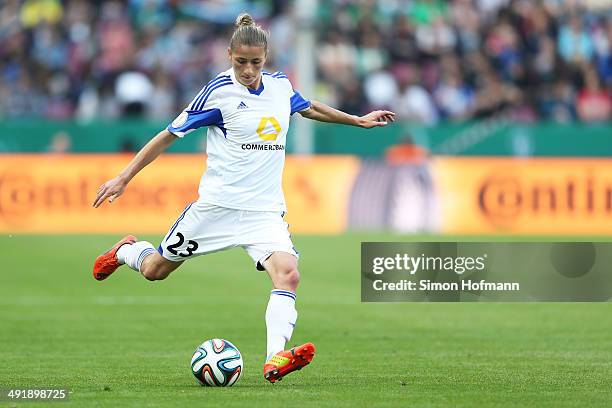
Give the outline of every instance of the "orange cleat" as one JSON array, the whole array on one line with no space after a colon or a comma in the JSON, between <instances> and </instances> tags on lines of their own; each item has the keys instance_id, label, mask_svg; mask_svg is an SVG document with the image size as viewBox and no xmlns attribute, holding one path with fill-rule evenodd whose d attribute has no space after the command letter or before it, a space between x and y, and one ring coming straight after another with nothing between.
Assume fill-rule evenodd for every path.
<instances>
[{"instance_id":1,"label":"orange cleat","mask_svg":"<svg viewBox=\"0 0 612 408\"><path fill-rule=\"evenodd\" d=\"M118 260L116 254L120 247L125 244L132 244L136 242L137 238L129 234L117 243L108 251L96 258L93 269L93 276L96 280L100 281L105 279L109 276L121 265Z\"/></svg>"},{"instance_id":2,"label":"orange cleat","mask_svg":"<svg viewBox=\"0 0 612 408\"><path fill-rule=\"evenodd\" d=\"M316 350L313 343L308 342L300 346L293 347L289 350L282 351L274 355L264 366L264 378L272 383L280 380L286 375L294 371L302 369L312 361Z\"/></svg>"}]
</instances>

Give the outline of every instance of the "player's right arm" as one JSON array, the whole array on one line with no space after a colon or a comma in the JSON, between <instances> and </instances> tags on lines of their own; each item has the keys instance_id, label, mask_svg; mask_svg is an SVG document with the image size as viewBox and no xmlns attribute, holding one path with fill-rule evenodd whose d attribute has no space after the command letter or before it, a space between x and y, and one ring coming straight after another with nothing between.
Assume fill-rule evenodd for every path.
<instances>
[{"instance_id":1,"label":"player's right arm","mask_svg":"<svg viewBox=\"0 0 612 408\"><path fill-rule=\"evenodd\" d=\"M165 128L153 138L140 150L123 171L122 171L114 178L104 183L99 189L92 207L98 208L107 198L110 203L122 194L128 184L137 173L150 163L169 147L177 137Z\"/></svg>"},{"instance_id":2,"label":"player's right arm","mask_svg":"<svg viewBox=\"0 0 612 408\"><path fill-rule=\"evenodd\" d=\"M110 204L122 194L128 184L135 175L164 151L178 138L182 138L187 134L203 126L223 126L223 119L219 102L219 90L233 83L229 74L220 74L212 80L199 92L188 106L166 129L161 131L142 148L123 171L116 177L103 184L98 191L93 206L97 209L107 198Z\"/></svg>"}]
</instances>

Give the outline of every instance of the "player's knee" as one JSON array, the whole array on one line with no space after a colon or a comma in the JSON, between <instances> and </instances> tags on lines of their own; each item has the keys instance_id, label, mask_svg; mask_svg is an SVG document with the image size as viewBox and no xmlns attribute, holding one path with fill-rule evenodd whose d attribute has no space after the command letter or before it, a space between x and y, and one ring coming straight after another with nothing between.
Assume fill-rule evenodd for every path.
<instances>
[{"instance_id":1,"label":"player's knee","mask_svg":"<svg viewBox=\"0 0 612 408\"><path fill-rule=\"evenodd\" d=\"M295 289L299 285L300 281L300 276L299 272L296 267L288 273L287 278L287 283L292 287Z\"/></svg>"},{"instance_id":2,"label":"player's knee","mask_svg":"<svg viewBox=\"0 0 612 408\"><path fill-rule=\"evenodd\" d=\"M278 279L282 285L290 287L294 290L298 285L300 281L300 275L296 265L287 264L289 265L282 265L278 270L277 275Z\"/></svg>"}]
</instances>

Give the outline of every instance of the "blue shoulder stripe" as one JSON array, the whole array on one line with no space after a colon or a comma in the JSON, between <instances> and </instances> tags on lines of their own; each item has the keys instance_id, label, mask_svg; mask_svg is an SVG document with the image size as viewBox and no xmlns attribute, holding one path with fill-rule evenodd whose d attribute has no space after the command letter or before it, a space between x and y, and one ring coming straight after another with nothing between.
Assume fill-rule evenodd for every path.
<instances>
[{"instance_id":1,"label":"blue shoulder stripe","mask_svg":"<svg viewBox=\"0 0 612 408\"><path fill-rule=\"evenodd\" d=\"M191 110L194 106L195 106L200 102L202 98L204 93L212 86L213 86L218 83L223 81L230 80L230 76L228 75L220 75L212 80L208 82L208 83L198 94L194 100L194 101L190 107Z\"/></svg>"},{"instance_id":2,"label":"blue shoulder stripe","mask_svg":"<svg viewBox=\"0 0 612 408\"><path fill-rule=\"evenodd\" d=\"M192 110L194 106L198 104L198 103L202 98L205 92L211 88L213 86L219 83L224 81L231 80L229 75L221 75L208 82L208 84L203 88L202 89L194 99L194 101L190 107Z\"/></svg>"},{"instance_id":3,"label":"blue shoulder stripe","mask_svg":"<svg viewBox=\"0 0 612 408\"><path fill-rule=\"evenodd\" d=\"M281 79L283 78L288 79L288 76L282 72L280 71L278 71L272 75L272 77L277 79Z\"/></svg>"},{"instance_id":4,"label":"blue shoulder stripe","mask_svg":"<svg viewBox=\"0 0 612 408\"><path fill-rule=\"evenodd\" d=\"M207 90L205 91L200 99L200 101L194 106L193 110L199 111L200 110L204 107L207 100L209 98L213 91L221 87L234 84L233 83L231 80L223 81L222 81L212 86Z\"/></svg>"},{"instance_id":5,"label":"blue shoulder stripe","mask_svg":"<svg viewBox=\"0 0 612 408\"><path fill-rule=\"evenodd\" d=\"M215 84L221 81L230 79L230 76L228 75L220 75L208 82L206 86L201 90L199 95L204 92L209 88Z\"/></svg>"}]
</instances>

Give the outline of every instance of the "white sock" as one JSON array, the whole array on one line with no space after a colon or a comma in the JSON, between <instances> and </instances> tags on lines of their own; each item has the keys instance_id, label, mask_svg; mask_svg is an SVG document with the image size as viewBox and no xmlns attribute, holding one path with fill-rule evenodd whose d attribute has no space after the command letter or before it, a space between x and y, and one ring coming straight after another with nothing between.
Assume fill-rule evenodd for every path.
<instances>
[{"instance_id":1,"label":"white sock","mask_svg":"<svg viewBox=\"0 0 612 408\"><path fill-rule=\"evenodd\" d=\"M273 289L271 293L265 316L267 331L267 361L275 354L285 349L286 342L290 340L298 315L295 306L295 293L287 290Z\"/></svg>"},{"instance_id":2,"label":"white sock","mask_svg":"<svg viewBox=\"0 0 612 408\"><path fill-rule=\"evenodd\" d=\"M152 244L146 241L139 241L132 244L125 244L121 246L117 252L117 257L119 262L128 265L132 269L140 272L140 267L144 259L156 251Z\"/></svg>"}]
</instances>

